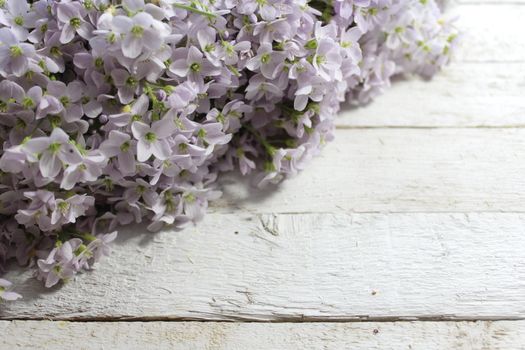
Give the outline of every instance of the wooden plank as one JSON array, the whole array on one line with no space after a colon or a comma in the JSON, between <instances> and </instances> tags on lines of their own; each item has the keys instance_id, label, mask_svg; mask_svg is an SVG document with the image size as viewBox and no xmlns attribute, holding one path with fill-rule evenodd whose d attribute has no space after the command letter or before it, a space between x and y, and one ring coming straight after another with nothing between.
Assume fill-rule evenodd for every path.
<instances>
[{"instance_id":1,"label":"wooden plank","mask_svg":"<svg viewBox=\"0 0 525 350\"><path fill-rule=\"evenodd\" d=\"M472 5L476 6L485 5L521 5L525 4L525 0L443 0L440 2L447 2L449 7L451 4Z\"/></svg>"},{"instance_id":2,"label":"wooden plank","mask_svg":"<svg viewBox=\"0 0 525 350\"><path fill-rule=\"evenodd\" d=\"M525 319L525 214L496 213L470 214L282 214L259 215L235 213L231 214L210 214L199 226L179 232L167 231L156 234L147 234L139 228L123 230L112 254L95 272L82 275L58 290L45 292L39 283L30 279L30 273L13 271L9 275L13 280L27 282L18 290L26 297L20 302L4 304L0 310L0 318L93 320L124 319L154 320L179 319L253 321L422 320Z\"/></svg>"},{"instance_id":3,"label":"wooden plank","mask_svg":"<svg viewBox=\"0 0 525 350\"><path fill-rule=\"evenodd\" d=\"M458 17L457 24L462 36L462 45L455 58L459 61L476 62L525 62L525 42L522 34L525 30L525 23L522 19L525 15L525 6L499 3L497 4L473 5L465 5L451 4L447 12L447 16Z\"/></svg>"},{"instance_id":4,"label":"wooden plank","mask_svg":"<svg viewBox=\"0 0 525 350\"><path fill-rule=\"evenodd\" d=\"M525 126L525 76L525 63L476 63L454 62L429 82L416 78L396 81L392 87L367 106L360 108L344 107L336 122L338 128L361 127L491 127Z\"/></svg>"},{"instance_id":5,"label":"wooden plank","mask_svg":"<svg viewBox=\"0 0 525 350\"><path fill-rule=\"evenodd\" d=\"M335 141L327 146L320 155L297 177L284 183L274 191L257 191L234 176L225 176L223 189L225 194L214 209L224 212L237 212L238 208L260 213L285 212L435 212L508 211L521 212L525 210L525 129L353 129L349 130L337 130Z\"/></svg>"},{"instance_id":6,"label":"wooden plank","mask_svg":"<svg viewBox=\"0 0 525 350\"><path fill-rule=\"evenodd\" d=\"M525 16L525 6L500 2L492 4L461 4L453 3L449 6L448 15L458 17L457 25L462 33L462 43L451 65L428 83L417 78L395 81L395 86L368 106L364 108L350 110L346 108L337 122L337 127L381 127L385 126L436 127L523 126L525 122L525 106L522 102L525 80L522 73L525 69L525 42L521 33L525 32L525 24L522 20Z\"/></svg>"},{"instance_id":7,"label":"wooden plank","mask_svg":"<svg viewBox=\"0 0 525 350\"><path fill-rule=\"evenodd\" d=\"M286 324L236 323L130 322L96 323L13 321L1 321L0 328L5 348L15 350L34 349L36 345L44 349L68 350L76 343L84 350L114 349L119 350L166 349L175 350L198 349L231 350L284 349L346 349L350 347L355 350L392 349L459 350L512 350L525 349L525 321L475 322L431 322L363 323L306 323Z\"/></svg>"},{"instance_id":8,"label":"wooden plank","mask_svg":"<svg viewBox=\"0 0 525 350\"><path fill-rule=\"evenodd\" d=\"M147 235L136 232L122 235L114 255L93 274L85 274L58 291L45 292L33 280L20 291L26 296L23 302L3 305L0 311L1 318L111 319L120 318L142 318L242 320L311 320L524 318L525 280L522 230L525 218L520 213L487 213L493 211L525 212L525 183L521 161L525 155L525 131L512 129L506 130L394 130L338 130L338 140L298 178L285 184L275 193L261 192L249 195L250 189L232 183L225 185L226 195L205 222L193 230ZM521 7L506 5L491 6L459 6L468 16L464 25L481 32L479 38L468 38L468 47L459 54L458 62L523 62L525 44L517 35L524 12ZM402 214L347 214L351 212L386 212L390 211L414 212ZM12 272L9 277L21 281L31 274ZM447 211L487 211L479 214L448 214ZM514 118L519 117L520 111L502 109ZM418 214L419 210L442 212L434 214ZM512 92L521 83L511 80ZM516 103L513 94L507 102ZM273 212L290 214L260 215Z\"/></svg>"},{"instance_id":9,"label":"wooden plank","mask_svg":"<svg viewBox=\"0 0 525 350\"><path fill-rule=\"evenodd\" d=\"M498 2L479 5L477 0L475 4L451 3L447 12L450 17L458 16L457 24L462 36L462 43L451 65L428 83L417 78L395 81L395 86L368 106L364 108L343 111L337 122L337 127L381 127L385 126L436 127L523 126L525 122L525 106L522 102L525 88L525 80L522 73L525 69L525 41L521 35L525 30L525 6L510 3Z\"/></svg>"},{"instance_id":10,"label":"wooden plank","mask_svg":"<svg viewBox=\"0 0 525 350\"><path fill-rule=\"evenodd\" d=\"M362 108L344 107L337 121L337 128L361 127L502 127L525 127L525 79L522 73L525 72L525 63L493 63L486 64L454 62L429 82L417 78L396 81L393 87L377 98L377 100Z\"/></svg>"}]
</instances>

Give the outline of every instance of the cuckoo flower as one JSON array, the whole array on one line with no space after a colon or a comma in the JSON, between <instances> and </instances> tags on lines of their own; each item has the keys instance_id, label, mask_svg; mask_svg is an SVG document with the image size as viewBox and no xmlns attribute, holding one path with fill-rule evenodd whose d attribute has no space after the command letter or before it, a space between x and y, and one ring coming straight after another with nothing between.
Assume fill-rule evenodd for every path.
<instances>
[{"instance_id":1,"label":"cuckoo flower","mask_svg":"<svg viewBox=\"0 0 525 350\"><path fill-rule=\"evenodd\" d=\"M58 81L50 81L47 86L47 94L56 98L62 106L62 113L65 121L72 122L80 120L84 113L83 110L82 105L78 103L81 99L84 88L83 84L78 81L74 81L66 85L65 83Z\"/></svg>"},{"instance_id":2,"label":"cuckoo flower","mask_svg":"<svg viewBox=\"0 0 525 350\"><path fill-rule=\"evenodd\" d=\"M76 147L70 140L69 136L61 128L55 128L49 137L43 137L33 138L27 141L23 148L27 155L30 162L38 162L40 171L43 177L50 178L55 178L58 174L64 165L73 165L78 164L82 161L82 157L79 151Z\"/></svg>"},{"instance_id":3,"label":"cuckoo flower","mask_svg":"<svg viewBox=\"0 0 525 350\"><path fill-rule=\"evenodd\" d=\"M56 199L55 206L51 214L51 224L53 225L60 224L75 223L77 218L84 215L89 208L94 204L94 199L92 196L82 195L74 195L66 199Z\"/></svg>"},{"instance_id":4,"label":"cuckoo flower","mask_svg":"<svg viewBox=\"0 0 525 350\"><path fill-rule=\"evenodd\" d=\"M160 120L153 122L151 126L148 125L142 122L134 122L132 125L132 131L133 135L137 141L137 161L144 162L149 159L152 155L161 160L164 160L168 158L170 154L170 146L167 140L173 133L175 130L175 122L168 116Z\"/></svg>"},{"instance_id":5,"label":"cuckoo flower","mask_svg":"<svg viewBox=\"0 0 525 350\"><path fill-rule=\"evenodd\" d=\"M74 262L75 256L75 252L82 244L82 240L78 238L74 238L64 242L57 242L57 246L51 251L46 259L39 259L37 262L39 269L38 278L44 281L47 288L51 287L57 284L61 280L66 280L72 277L75 272L75 266Z\"/></svg>"},{"instance_id":6,"label":"cuckoo flower","mask_svg":"<svg viewBox=\"0 0 525 350\"><path fill-rule=\"evenodd\" d=\"M130 18L126 16L120 15L114 17L112 23L113 31L123 36L122 46L121 47L123 55L128 58L136 58L145 51L149 52L158 50L162 44L165 33L165 27L155 19L148 13L144 12L140 12Z\"/></svg>"},{"instance_id":7,"label":"cuckoo flower","mask_svg":"<svg viewBox=\"0 0 525 350\"><path fill-rule=\"evenodd\" d=\"M97 235L96 237L90 238L92 239L88 245L87 249L90 253L91 251L91 255L94 261L99 261L102 257L107 256L110 254L111 249L109 244L115 240L117 236L117 232L115 231L110 233Z\"/></svg>"},{"instance_id":8,"label":"cuckoo flower","mask_svg":"<svg viewBox=\"0 0 525 350\"><path fill-rule=\"evenodd\" d=\"M118 167L121 172L127 175L132 174L136 171L135 157L133 150L135 147L130 135L113 129L109 134L108 139L100 145L100 151L108 158L117 157Z\"/></svg>"},{"instance_id":9,"label":"cuckoo flower","mask_svg":"<svg viewBox=\"0 0 525 350\"><path fill-rule=\"evenodd\" d=\"M77 184L94 182L101 176L103 172L102 170L107 163L107 159L100 151L91 151L87 154L83 155L82 162L68 166L64 171L62 180L60 184L60 187L66 190L71 190Z\"/></svg>"},{"instance_id":10,"label":"cuckoo flower","mask_svg":"<svg viewBox=\"0 0 525 350\"><path fill-rule=\"evenodd\" d=\"M12 283L9 281L0 278L0 300L2 300L11 301L16 300L22 297L21 295L12 291Z\"/></svg>"},{"instance_id":11,"label":"cuckoo flower","mask_svg":"<svg viewBox=\"0 0 525 350\"><path fill-rule=\"evenodd\" d=\"M325 80L330 81L333 79L337 81L342 80L342 74L340 69L342 60L341 54L339 49L335 42L330 38L324 38L318 43L318 47L312 61L315 68L319 75L325 79Z\"/></svg>"},{"instance_id":12,"label":"cuckoo flower","mask_svg":"<svg viewBox=\"0 0 525 350\"><path fill-rule=\"evenodd\" d=\"M246 67L253 71L259 70L265 78L270 79L274 79L279 71L283 69L286 56L285 52L274 51L271 44L267 43L262 43L259 48L257 52L257 56L248 61Z\"/></svg>"},{"instance_id":13,"label":"cuckoo flower","mask_svg":"<svg viewBox=\"0 0 525 350\"><path fill-rule=\"evenodd\" d=\"M173 62L170 67L170 71L174 74L180 77L187 77L192 81L201 86L204 86L204 78L214 76L221 74L221 70L216 67L205 59L203 53L198 50L195 46L191 46L188 50L184 49L180 50L179 53L184 56Z\"/></svg>"},{"instance_id":14,"label":"cuckoo flower","mask_svg":"<svg viewBox=\"0 0 525 350\"><path fill-rule=\"evenodd\" d=\"M116 69L111 72L112 79L115 85L118 89L118 96L122 104L127 104L133 101L134 96L138 91L140 78L132 75L127 70L121 69Z\"/></svg>"},{"instance_id":15,"label":"cuckoo flower","mask_svg":"<svg viewBox=\"0 0 525 350\"><path fill-rule=\"evenodd\" d=\"M5 0L5 11L0 13L0 23L10 28L18 40L23 41L27 39L29 34L28 28L34 28L38 18L35 12L31 11L30 4L25 1L15 0Z\"/></svg>"},{"instance_id":16,"label":"cuckoo flower","mask_svg":"<svg viewBox=\"0 0 525 350\"><path fill-rule=\"evenodd\" d=\"M21 42L10 29L3 27L5 28L0 28L0 72L4 77L9 74L13 74L18 77L20 77L26 73L29 69L31 60L35 57L36 51L33 45Z\"/></svg>"},{"instance_id":17,"label":"cuckoo flower","mask_svg":"<svg viewBox=\"0 0 525 350\"><path fill-rule=\"evenodd\" d=\"M62 26L60 38L60 43L66 44L72 41L77 33L81 37L88 40L92 35L94 28L91 24L84 19L85 14L85 10L80 2L70 2L68 3L62 3L57 6L57 15L60 25Z\"/></svg>"}]
</instances>

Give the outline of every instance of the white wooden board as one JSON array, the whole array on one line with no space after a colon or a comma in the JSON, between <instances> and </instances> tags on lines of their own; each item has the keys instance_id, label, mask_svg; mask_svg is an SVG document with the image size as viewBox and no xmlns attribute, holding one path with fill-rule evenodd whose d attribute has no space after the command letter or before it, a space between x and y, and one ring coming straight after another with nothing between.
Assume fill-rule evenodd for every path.
<instances>
[{"instance_id":1,"label":"white wooden board","mask_svg":"<svg viewBox=\"0 0 525 350\"><path fill-rule=\"evenodd\" d=\"M248 324L217 323L132 322L100 323L39 322L21 321L7 322L0 322L0 331L6 339L5 349L35 349L35 345L55 350L68 350L75 348L86 350L114 349L119 350L142 350L146 349L193 350L197 349L222 350L259 350L276 349L299 350L309 349L396 350L402 349L423 350L512 350L525 349L525 322L452 322L342 323Z\"/></svg>"},{"instance_id":2,"label":"white wooden board","mask_svg":"<svg viewBox=\"0 0 525 350\"><path fill-rule=\"evenodd\" d=\"M434 212L525 211L525 129L477 129L367 129L337 130L335 141L324 149L320 157L316 159L297 177L284 183L274 191L256 191L249 186L243 186L236 177L225 179L224 196L218 203L220 211L235 213L241 208L251 212L263 213L332 212Z\"/></svg>"},{"instance_id":3,"label":"white wooden board","mask_svg":"<svg viewBox=\"0 0 525 350\"><path fill-rule=\"evenodd\" d=\"M149 346L160 349L302 349L306 348L351 349L524 349L525 287L525 73L525 0L452 0L449 14L461 16L458 25L463 33L463 46L452 64L429 84L416 79L397 82L393 89L366 108L344 111L338 122L337 140L299 176L272 191L255 191L233 175L223 181L225 197L213 206L205 222L181 232L144 233L143 228L123 229L113 254L92 272L80 276L63 287L47 291L27 272L12 271L7 277L20 282L23 301L0 305L0 319L35 319L116 321L130 319L148 321L191 319L241 321L377 321L349 323L273 323L88 322L0 321L1 349L33 349L36 343L47 349L70 349L75 342L80 349L142 349ZM443 322L443 320L507 320L506 322ZM384 322L413 319L418 322Z\"/></svg>"},{"instance_id":4,"label":"white wooden board","mask_svg":"<svg viewBox=\"0 0 525 350\"><path fill-rule=\"evenodd\" d=\"M414 78L396 81L393 87L367 106L359 108L344 107L336 123L338 128L389 127L407 127L411 128L432 127L525 127L525 60L524 63L476 63L454 62L429 82L418 78Z\"/></svg>"},{"instance_id":5,"label":"white wooden board","mask_svg":"<svg viewBox=\"0 0 525 350\"><path fill-rule=\"evenodd\" d=\"M454 320L477 319L525 319L525 234L525 214L484 213L477 214L274 214L257 216L238 212L234 214L211 214L195 228L179 232L166 231L151 235L123 230L113 254L91 274L84 274L57 291L44 292L37 282L29 282L20 290L26 298L21 302L7 304L0 312L0 318L101 319L109 316L113 319L182 319L253 321L359 320L438 319ZM26 272L18 281L30 277Z\"/></svg>"},{"instance_id":6,"label":"white wooden board","mask_svg":"<svg viewBox=\"0 0 525 350\"><path fill-rule=\"evenodd\" d=\"M525 0L442 0L442 2L445 2L449 7L451 3L453 5L457 4L468 5L473 5L477 6L482 5L521 5L525 4Z\"/></svg>"},{"instance_id":7,"label":"white wooden board","mask_svg":"<svg viewBox=\"0 0 525 350\"><path fill-rule=\"evenodd\" d=\"M415 78L395 81L394 87L368 106L359 109L343 110L337 123L338 127L477 127L483 126L518 127L525 125L525 105L523 101L525 94L525 40L522 33L525 33L525 6L517 5L513 2L497 1L484 5L479 5L479 1L458 5L457 1L451 3L447 12L451 17L458 17L457 26L461 32L461 44L452 64L430 82Z\"/></svg>"},{"instance_id":8,"label":"white wooden board","mask_svg":"<svg viewBox=\"0 0 525 350\"><path fill-rule=\"evenodd\" d=\"M457 25L461 30L462 46L453 60L471 62L523 62L525 58L525 42L524 38L525 24L523 20L525 13L525 6L513 3L506 3L502 1L495 1L488 4L450 4L447 12L447 16L458 18Z\"/></svg>"}]
</instances>

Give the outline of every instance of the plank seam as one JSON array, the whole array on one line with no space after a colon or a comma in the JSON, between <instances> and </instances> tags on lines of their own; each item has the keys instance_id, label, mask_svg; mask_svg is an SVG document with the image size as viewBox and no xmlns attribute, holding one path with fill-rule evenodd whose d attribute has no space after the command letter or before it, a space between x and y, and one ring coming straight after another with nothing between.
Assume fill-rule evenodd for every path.
<instances>
[{"instance_id":1,"label":"plank seam","mask_svg":"<svg viewBox=\"0 0 525 350\"><path fill-rule=\"evenodd\" d=\"M501 214L508 215L517 214L515 215L525 214L525 210L520 211L518 210L505 211L507 210L467 211L407 211L409 210L401 211L363 211L347 210L343 209L330 211L300 211L296 212L276 211L267 212L263 211L252 212L249 210L242 208L238 208L241 210L245 210L244 213L248 213L259 216L264 215L314 215L321 214L319 215L331 214L335 215L348 214L362 214L367 215L369 214L374 215L381 214L388 215L392 214L397 215L407 215L430 214L454 215L455 214L471 214L475 215L482 214ZM219 206L210 206L208 214L221 215L231 215L237 211L228 211Z\"/></svg>"},{"instance_id":2,"label":"plank seam","mask_svg":"<svg viewBox=\"0 0 525 350\"><path fill-rule=\"evenodd\" d=\"M524 124L504 125L496 126L498 125L478 125L456 126L451 125L435 126L405 126L397 125L365 126L367 125L362 126L356 125L357 126L347 125L336 125L336 130L354 130L352 129L361 130L377 130L386 129L384 130L392 129L397 130L404 129L413 130L411 129L422 130L445 129L457 130L476 129L520 129L525 128L525 122Z\"/></svg>"},{"instance_id":3,"label":"plank seam","mask_svg":"<svg viewBox=\"0 0 525 350\"><path fill-rule=\"evenodd\" d=\"M458 1L454 4L450 4L457 7L458 6L510 6L521 6L525 5L525 2L515 1L468 1L466 2L462 1Z\"/></svg>"},{"instance_id":4,"label":"plank seam","mask_svg":"<svg viewBox=\"0 0 525 350\"><path fill-rule=\"evenodd\" d=\"M176 323L183 322L206 323L230 323L234 322L241 323L383 323L400 322L404 323L417 322L477 322L492 321L496 322L505 321L525 321L525 317L488 316L480 317L461 317L439 316L414 316L384 317L369 317L365 316L357 317L314 317L289 317L277 318L269 320L245 318L241 316L232 316L219 319L212 319L180 317L152 317L116 317L112 318L102 317L88 317L84 318L74 317L67 317L47 318L43 317L31 318L18 317L16 318L0 318L0 321L47 321L60 322L65 321L69 322L86 323L92 322L107 323L127 322L131 323L136 322L157 322Z\"/></svg>"}]
</instances>

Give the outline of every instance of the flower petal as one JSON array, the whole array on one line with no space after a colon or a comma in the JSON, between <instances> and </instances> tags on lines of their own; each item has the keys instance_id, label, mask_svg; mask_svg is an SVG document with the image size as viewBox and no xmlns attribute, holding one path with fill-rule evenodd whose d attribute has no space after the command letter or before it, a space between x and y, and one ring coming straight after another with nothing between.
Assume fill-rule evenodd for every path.
<instances>
[{"instance_id":1,"label":"flower petal","mask_svg":"<svg viewBox=\"0 0 525 350\"><path fill-rule=\"evenodd\" d=\"M50 151L48 151L43 153L39 163L39 168L41 173L43 177L48 178L52 178L56 177L59 173L62 167L62 163L58 157Z\"/></svg>"},{"instance_id":2,"label":"flower petal","mask_svg":"<svg viewBox=\"0 0 525 350\"><path fill-rule=\"evenodd\" d=\"M166 160L170 155L171 154L171 150L167 141L163 140L159 140L157 141L152 143L151 145L151 149L154 156L158 159L162 160Z\"/></svg>"},{"instance_id":3,"label":"flower petal","mask_svg":"<svg viewBox=\"0 0 525 350\"><path fill-rule=\"evenodd\" d=\"M144 162L148 160L151 156L153 152L152 153L152 149L151 144L143 140L139 140L137 144L137 160L140 162Z\"/></svg>"},{"instance_id":4,"label":"flower petal","mask_svg":"<svg viewBox=\"0 0 525 350\"><path fill-rule=\"evenodd\" d=\"M147 133L151 131L151 129L147 124L140 122L134 122L131 127L133 135L137 140L141 139Z\"/></svg>"},{"instance_id":5,"label":"flower petal","mask_svg":"<svg viewBox=\"0 0 525 350\"><path fill-rule=\"evenodd\" d=\"M72 41L74 38L76 32L74 27L69 23L66 23L62 29L62 31L60 37L60 41L62 44L66 44Z\"/></svg>"},{"instance_id":6,"label":"flower petal","mask_svg":"<svg viewBox=\"0 0 525 350\"><path fill-rule=\"evenodd\" d=\"M137 38L130 34L128 34L125 38L122 45L122 52L125 57L131 58L135 58L139 56L142 52L143 47L143 43L141 38Z\"/></svg>"}]
</instances>

